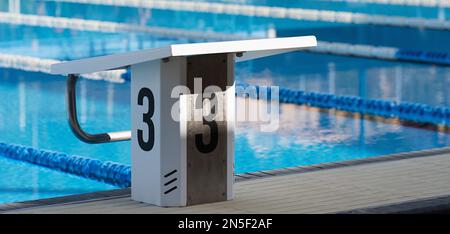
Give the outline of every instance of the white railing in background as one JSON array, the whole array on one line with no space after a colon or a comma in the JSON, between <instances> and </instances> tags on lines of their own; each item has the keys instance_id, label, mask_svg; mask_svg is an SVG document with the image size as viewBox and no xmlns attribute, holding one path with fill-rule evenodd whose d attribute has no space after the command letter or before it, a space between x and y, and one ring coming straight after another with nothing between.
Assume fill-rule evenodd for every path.
<instances>
[{"instance_id":1,"label":"white railing in background","mask_svg":"<svg viewBox=\"0 0 450 234\"><path fill-rule=\"evenodd\" d=\"M45 0L48 1L67 2L76 3L133 7L168 10L209 13L237 15L261 17L281 18L297 20L318 21L340 23L363 24L385 25L403 27L414 27L435 29L450 30L450 21L439 19L430 19L411 17L376 15L361 13L356 13L341 11L317 10L312 9L292 8L246 5L217 3L182 1L141 0Z\"/></svg>"}]
</instances>

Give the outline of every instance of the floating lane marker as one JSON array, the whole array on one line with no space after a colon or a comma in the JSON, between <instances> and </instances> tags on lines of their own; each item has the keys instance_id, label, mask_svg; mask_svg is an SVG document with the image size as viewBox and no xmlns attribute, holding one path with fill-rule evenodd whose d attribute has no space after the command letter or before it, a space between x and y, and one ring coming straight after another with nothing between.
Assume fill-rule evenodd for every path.
<instances>
[{"instance_id":1,"label":"floating lane marker","mask_svg":"<svg viewBox=\"0 0 450 234\"><path fill-rule=\"evenodd\" d=\"M45 150L37 149L29 147L11 144L0 143L0 156L19 161L21 161L55 170L106 183L125 188L131 186L131 167L127 165L78 156L70 155L63 153Z\"/></svg>"},{"instance_id":2,"label":"floating lane marker","mask_svg":"<svg viewBox=\"0 0 450 234\"><path fill-rule=\"evenodd\" d=\"M377 15L339 11L320 10L296 8L275 7L217 3L182 1L126 0L52 0L50 1L90 4L118 6L123 7L132 7L154 9L182 11L218 14L240 15L254 17L282 18L286 19L340 23L385 25L403 27L412 27L447 30L450 30L450 21L433 19L393 16Z\"/></svg>"},{"instance_id":3,"label":"floating lane marker","mask_svg":"<svg viewBox=\"0 0 450 234\"><path fill-rule=\"evenodd\" d=\"M450 65L450 53L446 52L429 52L414 50L404 49L400 49L396 52L395 56L397 59L407 61L413 61L429 63L441 64L446 65Z\"/></svg>"},{"instance_id":4,"label":"floating lane marker","mask_svg":"<svg viewBox=\"0 0 450 234\"><path fill-rule=\"evenodd\" d=\"M332 94L328 94L289 89L287 88L280 88L279 93L279 99L280 103L288 103L302 105L306 105L319 108L340 110L350 112L380 116L386 118L397 118L401 120L411 121L423 123L429 123L439 125L450 126L450 107L444 106L432 106L419 103L399 102L387 100L366 99L356 96L339 96ZM249 84L239 83L235 85L244 88L249 87ZM266 89L269 93L266 95L270 98L270 89ZM255 86L259 95L259 86Z\"/></svg>"}]
</instances>

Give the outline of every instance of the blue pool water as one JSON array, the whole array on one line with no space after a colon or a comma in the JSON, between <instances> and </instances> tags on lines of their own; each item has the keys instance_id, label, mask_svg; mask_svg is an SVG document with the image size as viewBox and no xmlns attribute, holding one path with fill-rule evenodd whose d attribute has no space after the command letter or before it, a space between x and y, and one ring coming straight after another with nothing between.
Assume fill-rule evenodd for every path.
<instances>
[{"instance_id":1,"label":"blue pool water","mask_svg":"<svg viewBox=\"0 0 450 234\"><path fill-rule=\"evenodd\" d=\"M0 164L2 169L0 175L7 177L0 179L0 204L19 201L32 200L53 197L92 192L92 191L116 189L114 186L91 180L82 178L72 175L62 173L45 168L7 159L0 157Z\"/></svg>"},{"instance_id":2,"label":"blue pool water","mask_svg":"<svg viewBox=\"0 0 450 234\"><path fill-rule=\"evenodd\" d=\"M0 24L0 53L23 55L44 58L64 60L70 60L122 52L140 50L140 49L160 47L175 43L187 43L192 41L182 38L178 39L161 37L139 33L105 33L68 30L55 30L50 28L42 27L20 26L4 24Z\"/></svg>"},{"instance_id":3,"label":"blue pool water","mask_svg":"<svg viewBox=\"0 0 450 234\"><path fill-rule=\"evenodd\" d=\"M450 46L444 46L450 39L450 31L424 29L420 28L395 27L376 25L352 24L297 20L222 14L216 15L208 13L189 12L153 9L144 10L128 7L120 7L97 5L83 5L71 3L56 3L52 1L45 2L31 1L35 4L47 6L45 7L31 7L26 13L52 16L77 18L104 21L109 21L134 24L201 31L210 31L251 36L265 36L269 29L275 28L278 36L308 35L313 34L323 41L363 44L430 51L443 51L450 52ZM56 32L45 33L43 29L39 36L32 39L53 38L48 35L56 34L60 36L68 33ZM13 37L22 37L19 32L9 34ZM99 14L95 12L114 12L114 14ZM147 37L139 34L131 34L137 37ZM93 35L88 32L76 32L82 34ZM108 47L114 44L108 43Z\"/></svg>"},{"instance_id":4,"label":"blue pool water","mask_svg":"<svg viewBox=\"0 0 450 234\"><path fill-rule=\"evenodd\" d=\"M280 111L280 129L272 133L261 133L257 124L247 122L238 124L236 132L236 173L240 173L377 156L389 154L450 146L450 135L446 132L398 124L387 121L371 120L355 115L346 116L296 105L283 104ZM367 98L423 103L435 106L450 106L450 67L298 52L237 64L235 73L237 81L260 85L276 85L286 88ZM376 45L425 50L450 51L446 41L450 40L450 33L446 31L300 21L163 10L153 10L149 13L133 8L32 1L24 0L21 7L25 13L132 23L142 23L153 26L249 35L259 35L270 27L276 27L279 36L318 34L319 40ZM101 145L87 145L74 138L67 124L64 95L65 77L0 67L0 142L56 151L130 165L130 142L124 142ZM63 60L67 60L156 47L176 43L196 42L187 38L172 38L140 33L110 33L90 32L21 25L4 24L0 25L0 54L12 54ZM111 189L113 186L0 157L0 203L35 199ZM91 132L126 130L130 128L129 82L115 83L103 81L81 80L78 85L78 100L79 118L83 128ZM348 11L434 18L447 17L448 10L425 8L389 6L390 11L382 11L380 6L373 3L369 9L358 4L334 3L308 0L296 3L281 3L277 1L243 1L248 4L272 5ZM0 10L6 11L4 2L0 1ZM399 35L407 37L405 42Z\"/></svg>"},{"instance_id":5,"label":"blue pool water","mask_svg":"<svg viewBox=\"0 0 450 234\"><path fill-rule=\"evenodd\" d=\"M344 116L308 110L296 105L282 105L281 112L280 129L273 133L263 133L259 131L259 126L251 123L241 123L237 126L236 137L236 173L250 172L254 171L345 160L402 152L442 147L450 145L450 135L441 132ZM113 143L105 145L88 145L77 140L69 130L66 118L63 88L65 81L62 77L53 77L46 74L24 72L13 70L1 70L3 76L1 80L0 92L10 98L0 101L1 113L9 113L0 117L0 141L58 151L126 164L130 163L130 142ZM9 169L0 171L1 178L13 178L0 180L2 202L7 202L110 189L112 186L87 180L34 166L25 163L2 159L1 166ZM129 84L116 84L108 82L82 80L79 85L79 116L83 127L92 132L111 130L129 129Z\"/></svg>"},{"instance_id":6,"label":"blue pool water","mask_svg":"<svg viewBox=\"0 0 450 234\"><path fill-rule=\"evenodd\" d=\"M195 2L215 2L229 4L254 5L260 6L289 7L308 9L315 9L335 11L342 11L359 13L374 14L393 16L416 17L436 19L442 19L440 20L450 19L450 10L446 8L432 7L399 6L397 5L386 5L362 3L352 3L331 1L313 0L291 1L267 0L249 0L243 1L223 0L203 1ZM22 12L35 14L39 14L45 12L54 12L58 14L71 14L75 16L86 15L92 15L92 17L98 17L99 13L107 9L115 11L114 13L122 12L127 9L136 12L140 11L129 7L125 7L119 8L108 6L88 5L84 6L74 3L70 3L47 1L23 0ZM104 16L116 21L115 14L110 14L110 16ZM130 17L130 14L124 13L119 16Z\"/></svg>"}]
</instances>

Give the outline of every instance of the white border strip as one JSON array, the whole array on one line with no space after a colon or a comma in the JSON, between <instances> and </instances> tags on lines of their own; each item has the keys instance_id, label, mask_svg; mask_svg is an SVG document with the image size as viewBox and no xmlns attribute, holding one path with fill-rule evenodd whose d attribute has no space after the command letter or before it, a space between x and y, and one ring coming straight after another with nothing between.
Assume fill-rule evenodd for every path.
<instances>
[{"instance_id":1,"label":"white border strip","mask_svg":"<svg viewBox=\"0 0 450 234\"><path fill-rule=\"evenodd\" d=\"M142 0L48 0L46 1L66 2L86 4L109 5L113 6L130 7L169 10L223 14L263 17L291 19L296 20L319 21L338 23L365 24L383 25L403 27L414 27L435 29L446 30L450 30L450 21L444 20L431 19L408 17L377 15L339 11L318 10L308 9L260 6L216 3L181 1Z\"/></svg>"},{"instance_id":2,"label":"white border strip","mask_svg":"<svg viewBox=\"0 0 450 234\"><path fill-rule=\"evenodd\" d=\"M364 57L369 58L391 60L397 60L396 55L399 49L392 47L386 47L366 45L356 45L345 43L328 42L324 41L319 41L317 47L306 49L311 52L324 53L347 56Z\"/></svg>"},{"instance_id":3,"label":"white border strip","mask_svg":"<svg viewBox=\"0 0 450 234\"><path fill-rule=\"evenodd\" d=\"M367 3L374 4L389 5L410 6L432 7L450 8L450 1L448 0L323 0L326 1L337 2L358 3Z\"/></svg>"},{"instance_id":4,"label":"white border strip","mask_svg":"<svg viewBox=\"0 0 450 234\"><path fill-rule=\"evenodd\" d=\"M32 72L39 72L46 73L50 74L50 66L55 63L59 63L62 61L51 59L45 59L27 56L7 54L0 54L0 67L9 68L27 71ZM126 71L122 69L123 70L106 71L82 75L84 78L96 80L104 80L117 83L122 83L125 81L120 76Z\"/></svg>"}]
</instances>

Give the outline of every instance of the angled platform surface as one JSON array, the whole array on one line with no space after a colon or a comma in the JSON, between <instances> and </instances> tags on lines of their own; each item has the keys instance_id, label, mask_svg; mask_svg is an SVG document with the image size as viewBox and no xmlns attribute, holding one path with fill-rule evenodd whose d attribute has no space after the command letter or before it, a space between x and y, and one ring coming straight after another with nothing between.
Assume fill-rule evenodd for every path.
<instances>
[{"instance_id":1,"label":"angled platform surface","mask_svg":"<svg viewBox=\"0 0 450 234\"><path fill-rule=\"evenodd\" d=\"M106 198L93 201L84 201L8 211L14 213L336 213L359 209L399 204L424 199L437 198L450 195L450 153L443 153L438 155L415 157L406 159L382 161L334 168L294 174L272 176L239 182L236 185L236 199L231 201L180 208L163 208L133 201L126 195L122 194L118 197Z\"/></svg>"},{"instance_id":2,"label":"angled platform surface","mask_svg":"<svg viewBox=\"0 0 450 234\"><path fill-rule=\"evenodd\" d=\"M103 56L77 60L55 64L51 65L51 74L82 74L124 68L132 64L136 64L148 61L166 58L173 56L189 56L205 54L232 53L243 52L242 57L237 57L236 60L238 62L288 52L316 46L317 42L315 36L303 36L299 37L293 37L266 39L242 40L235 41L217 42L182 44L176 44L164 47L144 50L113 55Z\"/></svg>"}]
</instances>

